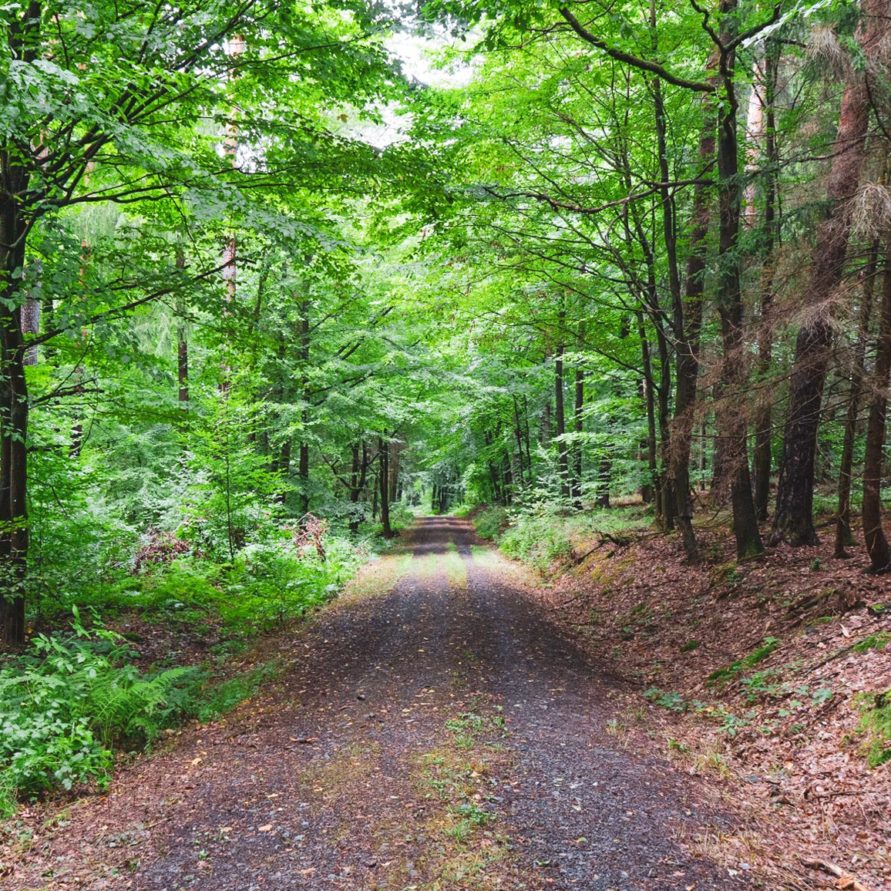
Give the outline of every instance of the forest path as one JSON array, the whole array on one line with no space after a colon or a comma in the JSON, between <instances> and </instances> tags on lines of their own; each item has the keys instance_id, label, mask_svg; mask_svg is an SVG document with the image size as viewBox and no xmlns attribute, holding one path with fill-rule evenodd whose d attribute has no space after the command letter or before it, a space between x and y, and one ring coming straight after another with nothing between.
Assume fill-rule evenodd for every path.
<instances>
[{"instance_id":1,"label":"forest path","mask_svg":"<svg viewBox=\"0 0 891 891\"><path fill-rule=\"evenodd\" d=\"M469 523L449 518L419 520L402 550L368 567L346 595L290 640L281 682L219 724L186 731L176 745L120 774L108 796L83 801L36 838L5 887L230 891L321 889L443 891L450 889L730 889L738 886L724 869L686 854L676 839L696 836L705 821L721 821L698 801L696 786L661 760L632 754L607 732L615 685L549 623L540 606L524 593L520 571L489 548L477 548Z\"/></svg>"}]
</instances>

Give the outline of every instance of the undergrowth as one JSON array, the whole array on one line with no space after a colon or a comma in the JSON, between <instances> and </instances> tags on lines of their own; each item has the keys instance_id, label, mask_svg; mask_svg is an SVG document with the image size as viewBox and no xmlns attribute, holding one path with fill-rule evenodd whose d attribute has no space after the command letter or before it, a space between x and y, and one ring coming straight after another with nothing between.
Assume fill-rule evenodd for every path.
<instances>
[{"instance_id":1,"label":"undergrowth","mask_svg":"<svg viewBox=\"0 0 891 891\"><path fill-rule=\"evenodd\" d=\"M90 785L103 789L107 787L117 751L141 751L151 746L163 731L191 718L204 722L215 720L258 691L260 685L277 674L277 663L267 662L221 681L207 668L180 666L163 670L141 672L132 662L133 653L124 637L98 624L85 628L76 609L70 632L36 636L25 653L9 661L0 672L0 818L13 814L17 800L33 800L53 791L70 791Z\"/></svg>"},{"instance_id":2,"label":"undergrowth","mask_svg":"<svg viewBox=\"0 0 891 891\"><path fill-rule=\"evenodd\" d=\"M153 673L142 673L128 661L131 651L122 637L100 626L86 631L76 611L70 635L36 636L28 650L0 671L0 813L7 815L13 811L15 798L33 798L57 788L69 790L89 782L105 788L110 778L114 748L142 748L151 744L161 731L191 712L200 675L196 669L179 667Z\"/></svg>"},{"instance_id":3,"label":"undergrowth","mask_svg":"<svg viewBox=\"0 0 891 891\"><path fill-rule=\"evenodd\" d=\"M164 541L166 558L111 569L90 587L43 597L32 619L51 631L34 636L25 652L0 662L0 817L13 813L17 800L32 800L53 793L108 785L117 751L144 751L166 729L190 719L213 721L253 694L278 670L272 662L233 676L225 668L232 651L245 648L247 638L300 617L332 598L370 556L372 544L329 534L305 547L296 546L289 529L246 546L227 562ZM110 628L117 616L134 613L151 628L186 630L191 638L217 638L216 657L201 667L174 665L141 670L134 663L138 655L130 642ZM79 606L90 609L91 621L82 621Z\"/></svg>"},{"instance_id":4,"label":"undergrowth","mask_svg":"<svg viewBox=\"0 0 891 891\"><path fill-rule=\"evenodd\" d=\"M569 558L577 547L584 547L584 543L603 534L613 535L640 528L647 523L644 509L639 507L618 509L571 512L557 505L541 503L527 507L508 510L503 507L491 507L480 512L475 518L476 531L481 537L495 541L505 553L543 570L557 560Z\"/></svg>"},{"instance_id":5,"label":"undergrowth","mask_svg":"<svg viewBox=\"0 0 891 891\"><path fill-rule=\"evenodd\" d=\"M297 554L289 541L247 545L231 562L221 562L195 555L181 557L170 562L151 565L141 572L120 571L84 590L59 594L40 603L42 620L50 622L69 613L75 603L88 605L106 617L125 610L137 610L142 618L188 628L200 634L217 625L230 635L247 636L266 631L305 614L330 599L368 558L371 551L369 543L352 544L348 539L333 536L325 539L325 558L313 552Z\"/></svg>"}]
</instances>

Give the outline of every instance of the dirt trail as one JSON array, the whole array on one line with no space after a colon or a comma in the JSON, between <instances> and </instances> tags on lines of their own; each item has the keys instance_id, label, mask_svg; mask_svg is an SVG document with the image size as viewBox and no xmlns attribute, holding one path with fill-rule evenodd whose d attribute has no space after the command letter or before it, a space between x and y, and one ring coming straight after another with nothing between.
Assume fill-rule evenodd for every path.
<instances>
[{"instance_id":1,"label":"dirt trail","mask_svg":"<svg viewBox=\"0 0 891 891\"><path fill-rule=\"evenodd\" d=\"M108 796L83 801L34 837L4 888L242 891L317 889L445 891L449 889L730 889L741 886L722 867L692 858L676 841L722 822L701 803L696 787L662 760L633 756L608 733L615 684L548 623L539 606L526 597L513 567L490 550L474 548L470 524L440 517L421 521L409 537L406 556L393 555L362 578L351 593L289 642L288 664L279 684L220 724L188 731L169 752L156 755L120 775Z\"/></svg>"}]
</instances>

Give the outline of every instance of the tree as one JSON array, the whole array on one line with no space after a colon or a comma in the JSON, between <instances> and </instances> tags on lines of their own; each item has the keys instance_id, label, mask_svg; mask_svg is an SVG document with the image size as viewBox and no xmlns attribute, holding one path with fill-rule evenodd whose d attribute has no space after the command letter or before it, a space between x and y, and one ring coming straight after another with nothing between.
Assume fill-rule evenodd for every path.
<instances>
[{"instance_id":1,"label":"tree","mask_svg":"<svg viewBox=\"0 0 891 891\"><path fill-rule=\"evenodd\" d=\"M850 227L847 204L855 194L866 154L866 139L870 112L872 67L876 62L891 16L891 4L885 0L861 0L861 17L856 36L866 64L851 71L844 90L826 192L828 212L818 229L805 305L808 312L799 329L792 372L772 538L773 542L786 541L793 545L814 545L817 537L813 522L813 501L816 445L823 391L830 359L834 291L843 277Z\"/></svg>"}]
</instances>

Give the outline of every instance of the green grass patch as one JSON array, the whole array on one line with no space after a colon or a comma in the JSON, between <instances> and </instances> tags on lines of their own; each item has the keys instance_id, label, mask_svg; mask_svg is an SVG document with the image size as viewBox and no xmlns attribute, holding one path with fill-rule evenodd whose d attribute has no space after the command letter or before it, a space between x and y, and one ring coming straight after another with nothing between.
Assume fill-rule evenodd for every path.
<instances>
[{"instance_id":1,"label":"green grass patch","mask_svg":"<svg viewBox=\"0 0 891 891\"><path fill-rule=\"evenodd\" d=\"M861 714L859 730L866 738L864 746L867 762L873 768L891 762L891 690L878 693L864 693L856 696L856 702Z\"/></svg>"},{"instance_id":2,"label":"green grass patch","mask_svg":"<svg viewBox=\"0 0 891 891\"><path fill-rule=\"evenodd\" d=\"M772 654L779 644L779 639L772 637L766 637L759 646L746 656L712 672L706 680L709 685L719 685L728 683L741 673L757 665L768 658Z\"/></svg>"},{"instance_id":3,"label":"green grass patch","mask_svg":"<svg viewBox=\"0 0 891 891\"><path fill-rule=\"evenodd\" d=\"M887 632L878 632L868 636L853 646L852 651L859 653L864 653L874 649L881 651L885 649L891 640L891 635Z\"/></svg>"}]
</instances>

